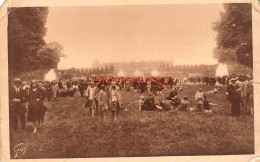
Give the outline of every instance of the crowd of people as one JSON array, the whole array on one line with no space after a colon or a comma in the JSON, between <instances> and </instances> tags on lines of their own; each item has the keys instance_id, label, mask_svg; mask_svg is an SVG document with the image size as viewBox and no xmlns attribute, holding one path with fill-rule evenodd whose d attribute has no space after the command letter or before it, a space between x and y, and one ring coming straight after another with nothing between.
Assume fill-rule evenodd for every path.
<instances>
[{"instance_id":1,"label":"crowd of people","mask_svg":"<svg viewBox=\"0 0 260 162\"><path fill-rule=\"evenodd\" d=\"M23 129L25 129L26 121L32 122L34 128L33 132L37 133L37 124L42 125L44 120L45 111L47 110L46 102L50 101L59 97L73 97L76 92L79 91L81 97L86 97L84 107L89 109L89 113L93 118L99 112L105 121L107 117L111 112L114 120L117 120L119 112L123 111L121 95L122 88L125 88L126 92L131 91L136 93L140 93L140 98L137 102L137 109L140 111L150 110L167 111L199 111L212 112L209 106L217 105L208 102L206 94L213 93L219 93L219 89L215 88L208 92L203 92L203 89L199 88L194 97L195 106L191 107L191 103L188 97L179 98L178 92L182 90L182 84L202 84L213 85L217 84L227 87L226 95L231 104L231 112L232 116L240 116L240 105L249 112L253 114L253 88L252 75L248 76L244 75L232 75L230 76L217 77L209 76L175 77L177 78L169 77L95 77L82 80L54 80L50 82L46 81L42 81L22 82L19 78L15 78L9 89L10 117L10 127L17 131L18 121L19 118ZM165 98L163 91L170 88L170 91Z\"/></svg>"}]
</instances>

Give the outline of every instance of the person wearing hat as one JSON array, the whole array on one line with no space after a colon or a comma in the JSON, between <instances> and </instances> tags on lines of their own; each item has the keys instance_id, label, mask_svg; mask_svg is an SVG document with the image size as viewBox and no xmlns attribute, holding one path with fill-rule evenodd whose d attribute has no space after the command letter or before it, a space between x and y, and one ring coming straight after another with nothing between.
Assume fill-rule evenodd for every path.
<instances>
[{"instance_id":1,"label":"person wearing hat","mask_svg":"<svg viewBox=\"0 0 260 162\"><path fill-rule=\"evenodd\" d=\"M228 86L227 85L227 89L226 93L228 96L228 98L231 104L231 115L234 116L240 116L240 112L241 96L241 91L239 85L236 84L237 80L235 77L231 79L230 78L230 82Z\"/></svg>"},{"instance_id":2,"label":"person wearing hat","mask_svg":"<svg viewBox=\"0 0 260 162\"><path fill-rule=\"evenodd\" d=\"M94 81L91 81L90 85L87 89L85 93L87 103L85 104L88 106L89 106L92 117L94 117L95 113L95 110L97 106L95 100L96 96L98 95L96 90L94 86L95 86L95 85Z\"/></svg>"},{"instance_id":3,"label":"person wearing hat","mask_svg":"<svg viewBox=\"0 0 260 162\"><path fill-rule=\"evenodd\" d=\"M98 91L98 96L97 98L98 102L98 106L101 112L101 114L104 118L104 122L106 119L106 118L108 110L108 100L107 96L106 89L105 85L101 85L101 88L99 92Z\"/></svg>"},{"instance_id":4,"label":"person wearing hat","mask_svg":"<svg viewBox=\"0 0 260 162\"><path fill-rule=\"evenodd\" d=\"M241 105L246 112L247 110L247 101L246 103L247 89L248 81L246 80L246 76L244 75L240 75L238 78L237 82L235 83L240 87L241 91Z\"/></svg>"},{"instance_id":5,"label":"person wearing hat","mask_svg":"<svg viewBox=\"0 0 260 162\"><path fill-rule=\"evenodd\" d=\"M34 127L33 133L36 133L37 129L36 126L36 122L38 121L40 125L40 120L42 119L43 101L45 98L45 97L41 92L41 91L38 87L38 86L36 82L32 82L31 85L31 89L29 91L29 99L28 97L29 105L27 119L27 121L32 122Z\"/></svg>"},{"instance_id":6,"label":"person wearing hat","mask_svg":"<svg viewBox=\"0 0 260 162\"><path fill-rule=\"evenodd\" d=\"M122 106L121 96L121 92L119 87L116 85L115 81L112 81L111 83L111 87L109 89L109 101L110 109L111 109L114 120L117 120L117 117L120 110Z\"/></svg>"},{"instance_id":7,"label":"person wearing hat","mask_svg":"<svg viewBox=\"0 0 260 162\"><path fill-rule=\"evenodd\" d=\"M15 78L13 82L13 84L9 89L9 100L10 124L10 128L14 129L12 130L17 130L18 126L18 117L20 120L21 126L23 130L25 130L26 118L25 113L26 115L26 107L25 103L27 102L28 98L28 96L26 92L22 87L22 81L19 79L21 78Z\"/></svg>"}]
</instances>

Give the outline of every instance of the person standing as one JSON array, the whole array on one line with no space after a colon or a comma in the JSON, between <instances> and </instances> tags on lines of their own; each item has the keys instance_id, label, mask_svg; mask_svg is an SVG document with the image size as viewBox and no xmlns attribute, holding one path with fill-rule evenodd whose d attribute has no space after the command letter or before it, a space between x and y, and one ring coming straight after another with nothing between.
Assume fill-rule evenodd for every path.
<instances>
[{"instance_id":1,"label":"person standing","mask_svg":"<svg viewBox=\"0 0 260 162\"><path fill-rule=\"evenodd\" d=\"M105 122L106 120L106 118L108 110L108 100L106 90L105 85L101 85L101 88L98 94L98 102L99 108L101 112L102 117L103 116Z\"/></svg>"},{"instance_id":2,"label":"person standing","mask_svg":"<svg viewBox=\"0 0 260 162\"><path fill-rule=\"evenodd\" d=\"M142 79L140 82L140 90L141 94L145 94L144 93L146 89L146 86L144 81Z\"/></svg>"},{"instance_id":3,"label":"person standing","mask_svg":"<svg viewBox=\"0 0 260 162\"><path fill-rule=\"evenodd\" d=\"M27 121L32 122L34 127L34 129L33 133L36 133L37 131L36 125L36 121L40 121L42 115L42 111L41 110L43 105L41 104L41 100L44 100L44 96L42 96L42 94L40 90L38 89L36 81L31 83L31 88L29 92L29 96L28 101L29 99L29 105Z\"/></svg>"},{"instance_id":4,"label":"person standing","mask_svg":"<svg viewBox=\"0 0 260 162\"><path fill-rule=\"evenodd\" d=\"M21 86L22 84L20 78L15 78L13 84L14 85L10 87L9 92L9 103L10 121L10 128L14 129L12 130L17 130L18 124L18 118L20 119L21 125L23 130L25 130L26 119L25 115L27 110L26 111L26 107L25 103L27 102L28 96L25 90L23 90Z\"/></svg>"},{"instance_id":5,"label":"person standing","mask_svg":"<svg viewBox=\"0 0 260 162\"><path fill-rule=\"evenodd\" d=\"M96 105L95 99L97 94L95 93L97 92L94 87L95 83L93 82L91 82L91 84L87 89L85 95L86 95L87 103L86 105L89 106L92 117L96 116L95 115L95 110L97 106Z\"/></svg>"},{"instance_id":6,"label":"person standing","mask_svg":"<svg viewBox=\"0 0 260 162\"><path fill-rule=\"evenodd\" d=\"M240 86L236 84L237 80L236 78L232 78L230 81L230 84L228 85L226 94L228 95L228 98L231 104L231 115L234 116L240 116L240 112L241 96L241 92L239 87Z\"/></svg>"},{"instance_id":7,"label":"person standing","mask_svg":"<svg viewBox=\"0 0 260 162\"><path fill-rule=\"evenodd\" d=\"M247 105L246 101L247 93L248 82L244 76L239 76L239 78L236 84L239 85L239 86L241 90L241 105L246 112L247 110Z\"/></svg>"},{"instance_id":8,"label":"person standing","mask_svg":"<svg viewBox=\"0 0 260 162\"><path fill-rule=\"evenodd\" d=\"M141 95L139 100L138 101L138 105L137 103L138 107L138 111L141 111L142 109L142 107L144 103L144 97L145 96Z\"/></svg>"},{"instance_id":9,"label":"person standing","mask_svg":"<svg viewBox=\"0 0 260 162\"><path fill-rule=\"evenodd\" d=\"M39 126L43 126L42 125L44 121L44 119L45 113L47 109L46 104L46 100L47 92L45 88L42 84L43 83L38 83L38 88L40 92L41 96L39 103L40 108L39 115L39 121L38 119Z\"/></svg>"},{"instance_id":10,"label":"person standing","mask_svg":"<svg viewBox=\"0 0 260 162\"><path fill-rule=\"evenodd\" d=\"M122 106L121 97L120 87L119 89L118 85L117 87L114 81L112 81L111 86L109 90L109 97L110 109L111 109L114 120L116 121L117 119L118 114Z\"/></svg>"},{"instance_id":11,"label":"person standing","mask_svg":"<svg viewBox=\"0 0 260 162\"><path fill-rule=\"evenodd\" d=\"M149 79L145 82L147 82L147 90L148 94L151 93L152 86L151 85L151 80Z\"/></svg>"},{"instance_id":12,"label":"person standing","mask_svg":"<svg viewBox=\"0 0 260 162\"><path fill-rule=\"evenodd\" d=\"M51 101L52 93L52 88L50 82L47 82L45 87L46 91L46 96L49 102Z\"/></svg>"},{"instance_id":13,"label":"person standing","mask_svg":"<svg viewBox=\"0 0 260 162\"><path fill-rule=\"evenodd\" d=\"M56 81L54 81L56 80L52 81L51 85L52 89L52 98L55 99L57 98L57 94L58 86Z\"/></svg>"},{"instance_id":14,"label":"person standing","mask_svg":"<svg viewBox=\"0 0 260 162\"><path fill-rule=\"evenodd\" d=\"M246 102L247 108L247 112L250 112L252 116L254 113L254 98L253 83L253 77L249 76L247 78L248 82L247 89Z\"/></svg>"},{"instance_id":15,"label":"person standing","mask_svg":"<svg viewBox=\"0 0 260 162\"><path fill-rule=\"evenodd\" d=\"M81 95L81 97L83 97L84 91L84 84L83 80L80 80L78 87Z\"/></svg>"}]
</instances>

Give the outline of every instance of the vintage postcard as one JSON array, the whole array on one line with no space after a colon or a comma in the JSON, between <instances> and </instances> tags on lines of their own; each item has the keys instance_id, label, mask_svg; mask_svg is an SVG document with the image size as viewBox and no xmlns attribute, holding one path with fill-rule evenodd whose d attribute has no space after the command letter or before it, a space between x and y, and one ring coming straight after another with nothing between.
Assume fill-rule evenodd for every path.
<instances>
[{"instance_id":1,"label":"vintage postcard","mask_svg":"<svg viewBox=\"0 0 260 162\"><path fill-rule=\"evenodd\" d=\"M260 4L258 0L214 1L205 0L199 1L129 1L76 1L30 1L14 0L5 2L1 9L1 51L0 55L1 59L1 156L2 161L23 160L48 160L53 161L86 160L134 160L165 161L171 160L182 161L260 161L259 120L259 92L260 16Z\"/></svg>"}]
</instances>

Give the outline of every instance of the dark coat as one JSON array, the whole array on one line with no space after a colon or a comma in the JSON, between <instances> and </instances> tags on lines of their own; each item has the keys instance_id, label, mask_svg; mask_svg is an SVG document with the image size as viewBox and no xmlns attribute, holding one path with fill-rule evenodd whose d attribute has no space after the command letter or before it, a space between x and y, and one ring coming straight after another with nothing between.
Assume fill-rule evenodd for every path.
<instances>
[{"instance_id":1,"label":"dark coat","mask_svg":"<svg viewBox=\"0 0 260 162\"><path fill-rule=\"evenodd\" d=\"M230 101L233 102L231 101L238 102L239 102L241 97L241 92L236 90L240 88L239 87L238 85L229 84L227 87L227 91L229 96Z\"/></svg>"},{"instance_id":2,"label":"dark coat","mask_svg":"<svg viewBox=\"0 0 260 162\"><path fill-rule=\"evenodd\" d=\"M142 106L142 110L156 110L157 109L155 105L154 99L152 98L147 98Z\"/></svg>"},{"instance_id":3,"label":"dark coat","mask_svg":"<svg viewBox=\"0 0 260 162\"><path fill-rule=\"evenodd\" d=\"M42 89L38 89L37 87L36 91L34 91L31 89L30 88L29 95L29 103L28 116L27 120L32 122L38 120L42 119L43 113L44 111L45 113L45 108L43 104L43 102L45 98L46 93L44 94ZM39 101L35 101L38 99L39 99Z\"/></svg>"},{"instance_id":4,"label":"dark coat","mask_svg":"<svg viewBox=\"0 0 260 162\"><path fill-rule=\"evenodd\" d=\"M9 88L9 104L11 112L20 113L24 113L26 112L26 108L24 104L24 103L28 101L28 96L26 91L21 88L20 87L18 92L16 92L16 91L14 87L15 86L13 86ZM13 102L13 99L16 99L14 98L22 100L19 102Z\"/></svg>"}]
</instances>

